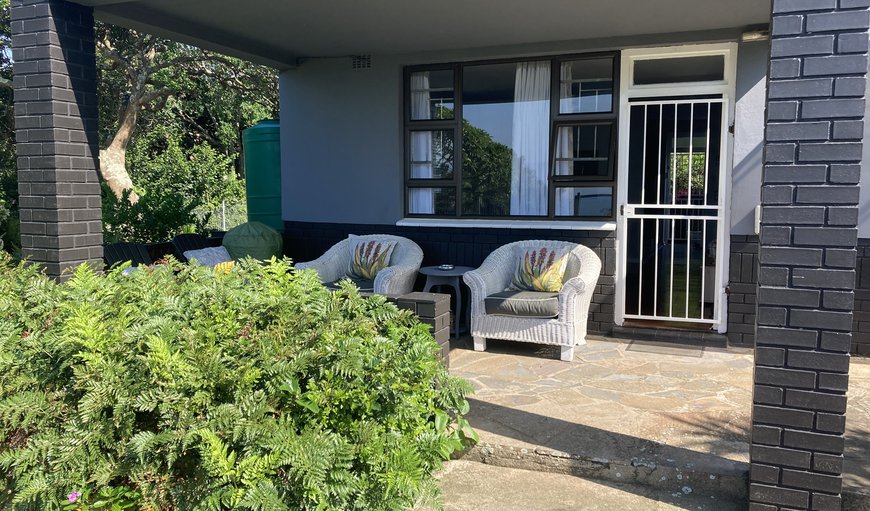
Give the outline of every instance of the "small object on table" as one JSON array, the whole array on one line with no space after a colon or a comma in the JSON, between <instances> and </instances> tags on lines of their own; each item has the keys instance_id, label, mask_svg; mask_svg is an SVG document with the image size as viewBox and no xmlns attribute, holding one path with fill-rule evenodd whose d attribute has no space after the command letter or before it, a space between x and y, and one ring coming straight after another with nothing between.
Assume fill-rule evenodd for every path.
<instances>
[{"instance_id":1,"label":"small object on table","mask_svg":"<svg viewBox=\"0 0 870 511\"><path fill-rule=\"evenodd\" d=\"M429 292L434 286L448 286L452 287L456 294L456 310L454 316L454 338L458 338L462 315L462 294L461 289L462 277L466 272L476 269L468 266L456 266L448 264L444 264L439 266L428 266L420 268L419 272L427 277L423 292Z\"/></svg>"}]
</instances>

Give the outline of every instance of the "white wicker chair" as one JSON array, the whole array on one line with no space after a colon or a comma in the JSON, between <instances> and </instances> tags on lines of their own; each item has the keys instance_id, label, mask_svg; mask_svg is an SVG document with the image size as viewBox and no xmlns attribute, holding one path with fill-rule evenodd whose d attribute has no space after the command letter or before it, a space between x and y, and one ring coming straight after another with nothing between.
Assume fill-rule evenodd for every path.
<instances>
[{"instance_id":1,"label":"white wicker chair","mask_svg":"<svg viewBox=\"0 0 870 511\"><path fill-rule=\"evenodd\" d=\"M574 346L585 344L589 306L601 269L601 260L589 247L568 242L529 240L504 245L490 254L479 268L464 275L464 280L471 290L471 327L475 351L485 351L487 338L501 339L561 346L561 359L567 361L573 360ZM562 288L558 296L559 308L558 316L554 318L541 318L486 314L485 297L507 290L519 262L517 247L529 248L542 246L571 248Z\"/></svg>"},{"instance_id":2,"label":"white wicker chair","mask_svg":"<svg viewBox=\"0 0 870 511\"><path fill-rule=\"evenodd\" d=\"M418 271L423 259L422 249L414 242L406 238L389 235L368 235L362 237L379 241L395 241L396 245L390 259L390 264L376 275L373 285L373 293L387 295L402 295L412 292ZM339 280L345 276L351 260L350 247L350 237L336 244L316 260L295 264L298 269L315 269L324 283L333 282Z\"/></svg>"}]
</instances>

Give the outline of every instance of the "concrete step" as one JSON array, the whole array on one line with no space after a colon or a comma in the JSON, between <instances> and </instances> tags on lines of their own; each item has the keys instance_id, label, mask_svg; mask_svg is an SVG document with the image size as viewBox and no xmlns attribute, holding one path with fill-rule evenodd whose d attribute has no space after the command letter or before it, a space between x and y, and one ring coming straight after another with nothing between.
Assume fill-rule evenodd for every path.
<instances>
[{"instance_id":1,"label":"concrete step","mask_svg":"<svg viewBox=\"0 0 870 511\"><path fill-rule=\"evenodd\" d=\"M638 452L639 457L617 456L605 458L584 456L583 454L559 452L543 448L532 449L486 443L480 443L464 453L460 459L449 462L448 466L461 467L465 470L480 471L500 469L503 476L515 474L511 471L522 471L528 478L551 477L563 482L558 476L578 479L577 486L590 485L618 488L624 486L636 494L666 496L685 501L683 497L691 495L700 502L715 503L714 507L696 506L674 509L745 509L748 496L748 464L720 458L664 459L658 456L650 457L651 452L644 453ZM870 489L843 487L841 511L870 511ZM518 509L672 509L669 507L612 507L545 507L496 507L492 510ZM465 510L490 508L455 507L447 509ZM451 483L452 490L465 487L458 483ZM745 503L740 507L727 507L736 503ZM480 466L490 467L483 470Z\"/></svg>"},{"instance_id":2,"label":"concrete step","mask_svg":"<svg viewBox=\"0 0 870 511\"><path fill-rule=\"evenodd\" d=\"M564 511L573 510L596 511L670 511L683 510L712 511L735 511L747 509L745 502L695 494L689 490L668 491L630 484L597 481L562 474L530 471L461 460L449 461L439 476L446 511Z\"/></svg>"}]
</instances>

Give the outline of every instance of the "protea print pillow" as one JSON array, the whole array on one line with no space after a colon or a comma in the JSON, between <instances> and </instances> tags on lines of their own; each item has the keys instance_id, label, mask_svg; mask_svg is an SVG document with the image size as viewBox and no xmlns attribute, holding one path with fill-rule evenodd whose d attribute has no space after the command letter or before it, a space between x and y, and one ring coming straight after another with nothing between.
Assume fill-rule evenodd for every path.
<instances>
[{"instance_id":1,"label":"protea print pillow","mask_svg":"<svg viewBox=\"0 0 870 511\"><path fill-rule=\"evenodd\" d=\"M568 250L543 246L536 248L522 248L518 250L519 262L511 284L510 289L516 290L546 292L559 292L562 286L568 258Z\"/></svg>"},{"instance_id":2,"label":"protea print pillow","mask_svg":"<svg viewBox=\"0 0 870 511\"><path fill-rule=\"evenodd\" d=\"M360 280L374 280L378 272L389 265L390 257L395 247L395 242L352 236L351 239L351 263L347 274L351 279Z\"/></svg>"}]
</instances>

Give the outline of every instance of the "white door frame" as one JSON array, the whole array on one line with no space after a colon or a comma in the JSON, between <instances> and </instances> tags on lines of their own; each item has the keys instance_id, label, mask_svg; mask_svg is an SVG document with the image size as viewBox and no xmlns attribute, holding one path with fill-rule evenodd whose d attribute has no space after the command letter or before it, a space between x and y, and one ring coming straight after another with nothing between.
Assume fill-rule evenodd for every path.
<instances>
[{"instance_id":1,"label":"white door frame","mask_svg":"<svg viewBox=\"0 0 870 511\"><path fill-rule=\"evenodd\" d=\"M736 99L736 77L737 43L723 43L649 48L625 49L621 55L620 104L618 146L617 203L618 210L616 247L618 258L615 282L615 324L622 326L625 320L625 289L627 256L626 249L627 222L622 210L628 199L628 164L630 129L630 98L656 98L718 94L723 98L722 156L720 166L719 210L717 240L717 262L715 288L713 329L721 333L727 332L727 298L725 290L727 286L730 254L730 232L731 182L733 159L733 136L729 129L733 124ZM654 85L634 85L634 63L639 60L702 56L723 55L725 60L724 81L677 83Z\"/></svg>"}]
</instances>

